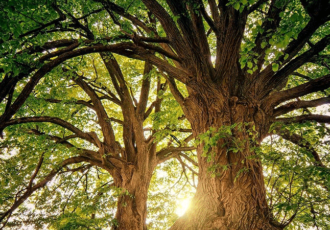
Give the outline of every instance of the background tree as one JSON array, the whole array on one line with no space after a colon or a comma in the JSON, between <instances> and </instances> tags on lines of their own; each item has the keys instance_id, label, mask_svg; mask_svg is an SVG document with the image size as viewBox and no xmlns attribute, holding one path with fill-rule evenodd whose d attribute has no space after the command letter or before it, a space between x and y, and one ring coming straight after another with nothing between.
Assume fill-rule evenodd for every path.
<instances>
[{"instance_id":1,"label":"background tree","mask_svg":"<svg viewBox=\"0 0 330 230\"><path fill-rule=\"evenodd\" d=\"M131 61L128 63L122 62L124 72L120 69L115 56L102 52L101 57L87 56L81 59L71 60L47 75L33 91L32 95L27 98L24 109L17 113L17 117L5 123L3 127L20 124L24 124L6 131L3 146L7 150L5 156L10 158L3 162L5 182L2 193L4 205L2 209L1 218L4 227L10 216L19 206L36 191L43 187L59 174L71 174L70 178L57 177L56 186L63 187L63 182L67 187L62 196L57 187L51 189L57 192L55 197L47 191L35 198L37 202L47 199L62 200L56 207L61 208L61 215L54 224L57 228L98 227L113 226L113 229L146 229L147 203L148 190L151 178L157 165L172 158L177 158L182 166L195 171L185 164L183 158L195 162L182 152L196 149L186 145L192 138L191 130L180 130L180 125L177 121L177 117L182 115L182 111L165 92L167 85L152 69L151 64ZM172 105L171 114L161 111L161 103L165 98L165 103ZM16 173L17 167L21 167L16 183L9 180L11 172ZM116 214L112 217L114 201L116 197ZM164 142L171 134L176 141ZM168 116L166 123L156 116ZM114 200L108 204L101 200L110 198ZM47 220L52 222L55 215L50 215ZM76 197L82 195L87 202ZM8 150L12 152L13 157L8 156ZM92 221L88 222L85 217L91 217ZM76 220L65 221L69 217ZM100 213L102 218L95 219ZM74 175L78 171L83 175ZM53 212L59 212L53 206ZM107 209L100 211L97 207ZM55 165L47 168L47 164ZM79 69L79 73L74 70ZM25 174L27 178L21 176ZM83 189L78 188L83 185Z\"/></svg>"},{"instance_id":2,"label":"background tree","mask_svg":"<svg viewBox=\"0 0 330 230\"><path fill-rule=\"evenodd\" d=\"M47 23L42 23L34 17L35 11L22 15L16 11L23 6L15 2L5 5L4 18L8 18L3 38L3 79L1 83L1 101L6 101L6 107L0 119L3 127L13 122L14 117L39 81L54 68L69 59L90 53L111 52L131 58L144 60L155 66L166 79L173 95L190 123L194 136L200 140L197 149L199 171L197 191L192 203L192 207L187 214L176 222L171 229L283 229L296 218L300 209L293 207L293 214L289 217L280 209L274 213L274 203L268 202L261 161L257 153L259 145L263 139L270 135L270 129L306 151L319 173L314 173L314 183L324 181L325 188L319 188L327 190L327 164L307 137L287 130L293 124L314 121L319 123L309 123L318 130L318 124L329 122L329 116L311 113L309 108L329 103L327 92L330 82L328 61L330 4L327 0L308 1L304 0L280 0L184 1L118 1L99 0L81 4L77 2L59 2L44 6L38 16L43 19L48 15ZM311 205L310 213L316 217L315 205ZM294 176L283 180L292 185ZM292 112L302 110L308 113L302 115ZM294 205L301 208L301 201L297 200ZM16 84L27 81L23 88ZM19 26L13 23L14 19L19 22ZM182 89L182 85L186 86L187 93ZM288 203L294 200L291 194ZM311 197L313 193L308 192L306 196ZM313 131L321 136L323 132ZM304 167L310 163L304 161ZM311 185L305 185L304 191Z\"/></svg>"}]
</instances>

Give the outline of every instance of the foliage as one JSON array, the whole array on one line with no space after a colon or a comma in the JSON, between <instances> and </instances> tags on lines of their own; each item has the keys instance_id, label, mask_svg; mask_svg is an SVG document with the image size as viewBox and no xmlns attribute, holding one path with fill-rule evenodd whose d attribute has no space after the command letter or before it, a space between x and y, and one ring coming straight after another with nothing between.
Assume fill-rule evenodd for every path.
<instances>
[{"instance_id":1,"label":"foliage","mask_svg":"<svg viewBox=\"0 0 330 230\"><path fill-rule=\"evenodd\" d=\"M104 229L119 226L115 211L128 203L118 204L121 197L136 199L125 187L127 181L119 180L145 166L138 164L139 158L151 163L149 187L147 224L149 229L168 229L178 217L175 211L179 199L191 196L197 186L197 159L206 159L208 172L214 180L221 177L219 172L229 170L232 165L220 165L216 159L219 149L226 149L225 155L252 153L244 159L262 163L271 219L287 229L329 228L329 190L330 186L329 129L330 58L329 54L330 34L330 5L328 0L232 0L225 1L122 0L42 0L0 1L0 135L0 223L19 230L25 224L35 228L64 229ZM244 105L253 117L250 121L235 120L238 116L234 109ZM234 182L249 170L243 167L235 176ZM196 146L191 146L193 137L197 137ZM195 147L202 149L196 156ZM222 120L220 125L214 121Z\"/></svg>"}]
</instances>

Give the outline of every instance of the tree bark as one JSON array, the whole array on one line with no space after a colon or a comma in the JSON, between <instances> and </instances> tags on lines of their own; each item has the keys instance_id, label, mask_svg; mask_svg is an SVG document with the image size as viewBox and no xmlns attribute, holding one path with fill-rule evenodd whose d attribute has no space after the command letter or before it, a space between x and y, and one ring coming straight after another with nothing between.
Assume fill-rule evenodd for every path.
<instances>
[{"instance_id":1,"label":"tree bark","mask_svg":"<svg viewBox=\"0 0 330 230\"><path fill-rule=\"evenodd\" d=\"M156 148L154 144L149 149L147 144L141 144L142 147L136 156L135 164L129 164L125 167L121 169L116 169L112 173L114 180L114 185L121 189L117 203L117 209L115 218L115 222L112 228L114 230L146 230L147 204L148 191L153 172L157 164L155 152Z\"/></svg>"},{"instance_id":2,"label":"tree bark","mask_svg":"<svg viewBox=\"0 0 330 230\"><path fill-rule=\"evenodd\" d=\"M235 230L240 229L244 230L265 229L283 229L280 225L275 223L272 219L270 211L267 204L262 166L255 153L254 148L262 138L266 129L268 132L269 124L266 116L258 106L258 105L247 100L240 100L236 97L226 98L221 93L213 92L209 89L208 91L204 90L203 94L198 94L199 96L190 96L185 100L186 116L191 123L194 135L198 138L199 135L204 133L212 127L214 128L213 136L220 129L230 127L231 135L221 135L215 146L205 152L205 144L201 143L197 149L199 168L199 174L197 190L190 207L186 214L182 217L172 226L171 230L189 230L198 229L209 230L222 229ZM231 126L234 124L239 124L235 127Z\"/></svg>"},{"instance_id":3,"label":"tree bark","mask_svg":"<svg viewBox=\"0 0 330 230\"><path fill-rule=\"evenodd\" d=\"M151 175L143 175L139 172L133 173L132 178L129 183L121 186L122 190L122 194L119 196L117 204L116 220L116 224L113 226L113 230L128 230L132 229L141 230L147 230L145 219L146 221L147 214L147 199L148 191Z\"/></svg>"}]
</instances>

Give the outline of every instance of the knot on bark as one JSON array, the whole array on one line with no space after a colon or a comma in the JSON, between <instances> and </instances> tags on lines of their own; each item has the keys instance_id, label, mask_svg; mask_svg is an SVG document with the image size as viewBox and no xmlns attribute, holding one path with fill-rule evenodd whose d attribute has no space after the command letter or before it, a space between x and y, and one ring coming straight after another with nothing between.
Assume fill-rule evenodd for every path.
<instances>
[{"instance_id":1,"label":"knot on bark","mask_svg":"<svg viewBox=\"0 0 330 230\"><path fill-rule=\"evenodd\" d=\"M238 101L238 97L237 96L233 96L229 99L229 103L231 107L236 107L237 101Z\"/></svg>"}]
</instances>

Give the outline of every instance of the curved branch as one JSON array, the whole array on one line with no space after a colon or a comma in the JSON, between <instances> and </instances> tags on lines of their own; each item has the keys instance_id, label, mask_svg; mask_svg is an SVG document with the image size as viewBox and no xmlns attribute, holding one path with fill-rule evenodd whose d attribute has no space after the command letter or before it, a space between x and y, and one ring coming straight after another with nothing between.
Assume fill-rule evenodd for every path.
<instances>
[{"instance_id":1,"label":"curved branch","mask_svg":"<svg viewBox=\"0 0 330 230\"><path fill-rule=\"evenodd\" d=\"M312 80L313 79L307 76L297 72L293 72L292 75L297 76L304 79L308 81Z\"/></svg>"},{"instance_id":2,"label":"curved branch","mask_svg":"<svg viewBox=\"0 0 330 230\"><path fill-rule=\"evenodd\" d=\"M26 74L19 74L18 76L12 77L10 77L7 73L0 83L0 104L5 98L5 97L10 95L13 89L14 90L16 86L17 82L26 76Z\"/></svg>"},{"instance_id":3,"label":"curved branch","mask_svg":"<svg viewBox=\"0 0 330 230\"><path fill-rule=\"evenodd\" d=\"M299 97L315 92L320 91L326 89L330 87L330 74L324 76L310 81L306 83L293 88L287 90L274 93L269 96L265 100L269 105L274 106L275 106L285 101Z\"/></svg>"},{"instance_id":4,"label":"curved branch","mask_svg":"<svg viewBox=\"0 0 330 230\"><path fill-rule=\"evenodd\" d=\"M330 103L330 97L323 97L325 98L321 98L309 101L301 101L291 102L279 107L280 108L275 109L273 114L275 118L276 117L282 115L297 109L304 108L315 107Z\"/></svg>"},{"instance_id":5,"label":"curved branch","mask_svg":"<svg viewBox=\"0 0 330 230\"><path fill-rule=\"evenodd\" d=\"M121 43L113 45L107 45L97 44L93 46L83 48L76 50L69 51L64 53L59 56L54 60L46 64L39 69L25 86L15 101L5 113L0 116L0 124L2 124L9 120L17 111L24 103L29 95L40 80L44 76L54 68L66 60L75 57L87 54L105 51L109 51L118 52L122 54L132 54L132 50L134 46L132 43Z\"/></svg>"},{"instance_id":6,"label":"curved branch","mask_svg":"<svg viewBox=\"0 0 330 230\"><path fill-rule=\"evenodd\" d=\"M191 147L171 147L165 148L157 152L156 155L158 160L158 164L163 162L168 159L178 156L181 151L189 151L197 149L195 148L197 147L193 147L189 146Z\"/></svg>"},{"instance_id":7,"label":"curved branch","mask_svg":"<svg viewBox=\"0 0 330 230\"><path fill-rule=\"evenodd\" d=\"M321 123L330 123L330 116L322 115L317 115L311 114L309 115L305 115L293 117L287 118L279 118L274 120L280 122L281 122L285 124L294 123L302 123L306 121L315 121Z\"/></svg>"},{"instance_id":8,"label":"curved branch","mask_svg":"<svg viewBox=\"0 0 330 230\"><path fill-rule=\"evenodd\" d=\"M14 119L1 124L0 129L1 130L2 130L8 126L13 125L26 123L39 122L48 122L56 124L62 126L62 127L67 129L74 133L81 138L86 140L96 145L96 141L93 138L93 137L77 128L68 122L59 118L46 116L41 116L39 117L26 117Z\"/></svg>"}]
</instances>

